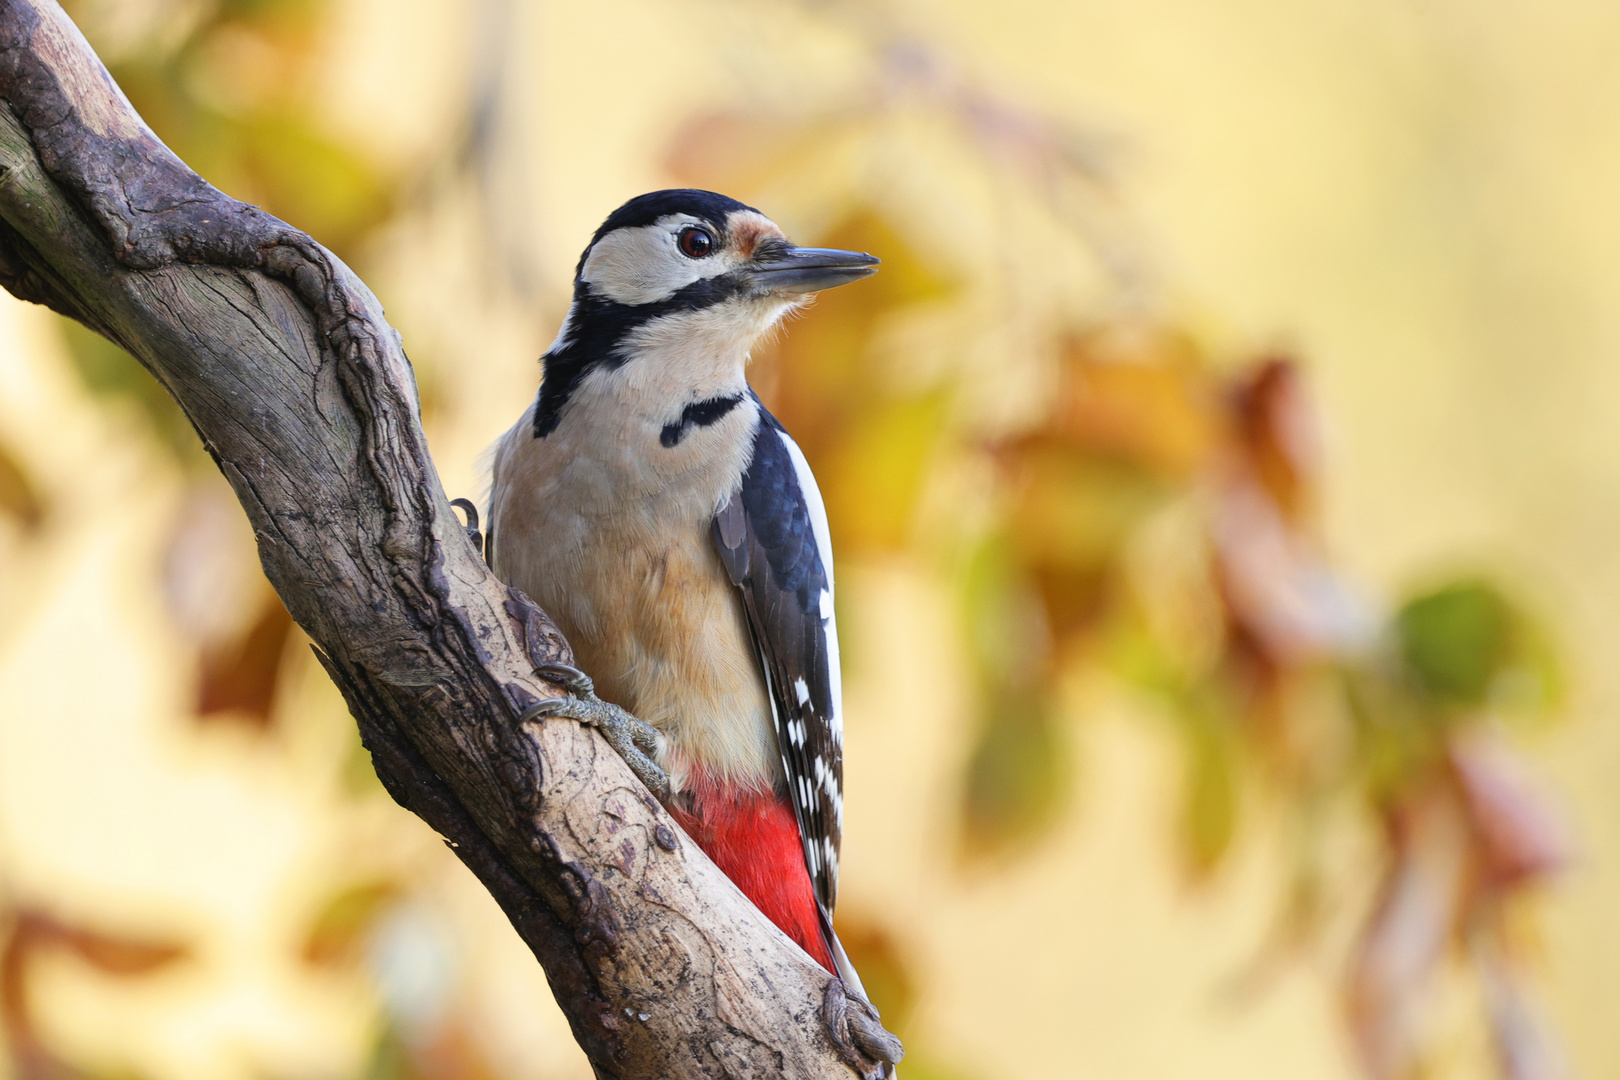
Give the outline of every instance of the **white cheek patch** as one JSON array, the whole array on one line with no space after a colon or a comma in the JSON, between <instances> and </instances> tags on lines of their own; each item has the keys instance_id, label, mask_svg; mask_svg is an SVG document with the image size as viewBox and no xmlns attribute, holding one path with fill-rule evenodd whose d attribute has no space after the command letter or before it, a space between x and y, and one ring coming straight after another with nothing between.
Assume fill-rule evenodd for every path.
<instances>
[{"instance_id":1,"label":"white cheek patch","mask_svg":"<svg viewBox=\"0 0 1620 1080\"><path fill-rule=\"evenodd\" d=\"M683 214L668 215L652 225L614 230L593 245L581 269L581 280L588 284L592 292L614 302L627 305L642 305L666 299L682 288L733 269L741 261L725 252L703 259L692 259L679 252L676 241L680 230L690 224L701 224L700 220Z\"/></svg>"}]
</instances>

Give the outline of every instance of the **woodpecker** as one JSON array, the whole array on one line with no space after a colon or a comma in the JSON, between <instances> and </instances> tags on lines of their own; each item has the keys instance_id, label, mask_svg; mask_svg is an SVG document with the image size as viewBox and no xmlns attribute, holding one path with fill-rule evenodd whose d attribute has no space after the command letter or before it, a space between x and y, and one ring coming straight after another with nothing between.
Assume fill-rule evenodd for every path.
<instances>
[{"instance_id":1,"label":"woodpecker","mask_svg":"<svg viewBox=\"0 0 1620 1080\"><path fill-rule=\"evenodd\" d=\"M576 266L571 307L543 363L538 396L495 448L487 554L496 575L538 601L572 643L579 667L548 670L574 693L530 711L595 724L704 851L778 927L864 999L865 993L833 930L842 821L842 707L832 554L824 504L803 452L752 391L744 376L753 346L813 293L873 275L880 260L861 252L795 247L763 213L721 194L667 189L633 198L600 225Z\"/></svg>"}]
</instances>

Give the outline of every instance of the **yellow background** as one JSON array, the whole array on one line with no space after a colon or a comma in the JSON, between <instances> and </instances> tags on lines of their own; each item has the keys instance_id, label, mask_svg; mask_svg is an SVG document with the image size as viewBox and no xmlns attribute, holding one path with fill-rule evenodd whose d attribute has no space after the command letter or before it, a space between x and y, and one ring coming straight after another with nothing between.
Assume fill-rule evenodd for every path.
<instances>
[{"instance_id":1,"label":"yellow background","mask_svg":"<svg viewBox=\"0 0 1620 1080\"><path fill-rule=\"evenodd\" d=\"M1541 1002L1580 1077L1620 1073L1620 542L1620 7L1591 0L1512 5L1438 0L1084 0L890 4L891 15L996 91L1107 134L1125 205L1165 292L1220 353L1283 343L1300 350L1328 429L1327 548L1373 594L1389 595L1439 569L1481 565L1508 577L1553 627L1573 676L1567 720L1526 746L1572 825L1578 860L1539 902ZM380 1023L374 981L300 967L296 942L325 881L370 865L425 883L393 919L425 1000L447 985L487 1058L507 1078L589 1076L534 967L494 907L420 826L390 804L332 795L349 736L336 695L307 663L279 706L289 718L274 748L228 728L197 734L184 716L190 678L170 638L152 574L183 483L129 417L93 404L65 364L52 315L0 299L0 425L63 507L42 544L0 548L0 890L113 930L200 941L189 963L140 980L110 980L65 954L46 957L32 991L45 1039L87 1069L169 1078L352 1077L363 1068ZM1230 990L1264 938L1274 899L1278 833L1263 801L1215 880L1189 888L1167 842L1175 764L1163 731L1102 706L1078 731L1083 783L1056 835L1032 856L993 873L963 876L948 855L952 781L968 740L963 663L938 585L904 562L859 567L865 604L844 616L871 650L850 683L844 904L894 926L922 990L914 1027L930 1058L970 1077L1347 1077L1354 1074L1335 999L1344 940L1334 939L1250 997ZM402 212L358 262L443 401L432 444L449 493L482 494L479 454L527 404L579 250L603 216L630 195L667 184L669 142L687 117L776 72L775 95L820 94L852 67L839 38L799 10L768 4L513 1L503 170L494 189L503 243L535 276L527 297L491 282L479 203L454 185ZM341 0L307 95L322 124L383 160L429 162L443 153L477 71L480 8L431 0ZM1489 1076L1466 985L1440 995L1440 1074ZM931 219L944 270L971 275L974 224ZM950 162L901 161L925 203L928 172ZM763 204L792 234L824 224Z\"/></svg>"}]
</instances>

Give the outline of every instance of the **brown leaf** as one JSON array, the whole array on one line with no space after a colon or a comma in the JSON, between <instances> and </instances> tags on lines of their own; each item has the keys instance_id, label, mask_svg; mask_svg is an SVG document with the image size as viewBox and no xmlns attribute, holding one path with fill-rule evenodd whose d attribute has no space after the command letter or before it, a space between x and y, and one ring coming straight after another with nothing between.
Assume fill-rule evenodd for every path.
<instances>
[{"instance_id":1,"label":"brown leaf","mask_svg":"<svg viewBox=\"0 0 1620 1080\"><path fill-rule=\"evenodd\" d=\"M1318 422L1295 364L1287 358L1275 356L1263 359L1234 383L1231 395L1236 431L1247 468L1287 519L1296 525L1307 521L1314 509L1314 492L1320 466Z\"/></svg>"},{"instance_id":2,"label":"brown leaf","mask_svg":"<svg viewBox=\"0 0 1620 1080\"><path fill-rule=\"evenodd\" d=\"M42 496L30 479L21 462L4 444L0 444L0 511L12 517L28 532L36 531L43 522L45 514L45 504Z\"/></svg>"},{"instance_id":3,"label":"brown leaf","mask_svg":"<svg viewBox=\"0 0 1620 1080\"><path fill-rule=\"evenodd\" d=\"M1209 376L1195 347L1187 337L1163 327L1120 323L1070 339L1063 354L1064 370L1058 408L1047 431L1092 454L1122 458L1163 476L1185 479L1206 465L1220 435L1222 420Z\"/></svg>"},{"instance_id":4,"label":"brown leaf","mask_svg":"<svg viewBox=\"0 0 1620 1080\"><path fill-rule=\"evenodd\" d=\"M67 923L40 912L24 912L18 916L12 947L28 951L44 947L64 947L105 974L127 977L149 974L186 958L190 952L185 944L111 935Z\"/></svg>"},{"instance_id":5,"label":"brown leaf","mask_svg":"<svg viewBox=\"0 0 1620 1080\"><path fill-rule=\"evenodd\" d=\"M836 929L840 941L860 976L871 1003L880 1011L885 1028L905 1039L906 1023L917 1003L918 985L910 964L894 935L882 924L843 905L839 912Z\"/></svg>"},{"instance_id":6,"label":"brown leaf","mask_svg":"<svg viewBox=\"0 0 1620 1080\"><path fill-rule=\"evenodd\" d=\"M258 617L242 638L204 651L200 665L196 714L203 719L228 714L245 720L256 728L266 729L272 717L277 681L293 622L279 599L272 595L265 600Z\"/></svg>"}]
</instances>

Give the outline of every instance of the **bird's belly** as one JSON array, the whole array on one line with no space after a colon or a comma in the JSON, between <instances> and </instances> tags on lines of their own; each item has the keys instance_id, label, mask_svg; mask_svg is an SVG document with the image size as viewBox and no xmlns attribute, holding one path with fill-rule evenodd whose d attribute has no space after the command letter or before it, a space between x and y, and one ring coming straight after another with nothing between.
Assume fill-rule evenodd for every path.
<instances>
[{"instance_id":1,"label":"bird's belly","mask_svg":"<svg viewBox=\"0 0 1620 1080\"><path fill-rule=\"evenodd\" d=\"M576 459L546 482L525 484L516 476L496 479L496 571L503 579L527 593L557 622L604 699L620 705L660 729L670 744L662 763L678 791L695 769L751 788L772 789L782 773L764 680L736 590L727 577L709 534L715 495L677 481L649 494L633 485L604 490L589 464ZM571 471L593 485L590 492L569 491Z\"/></svg>"}]
</instances>

